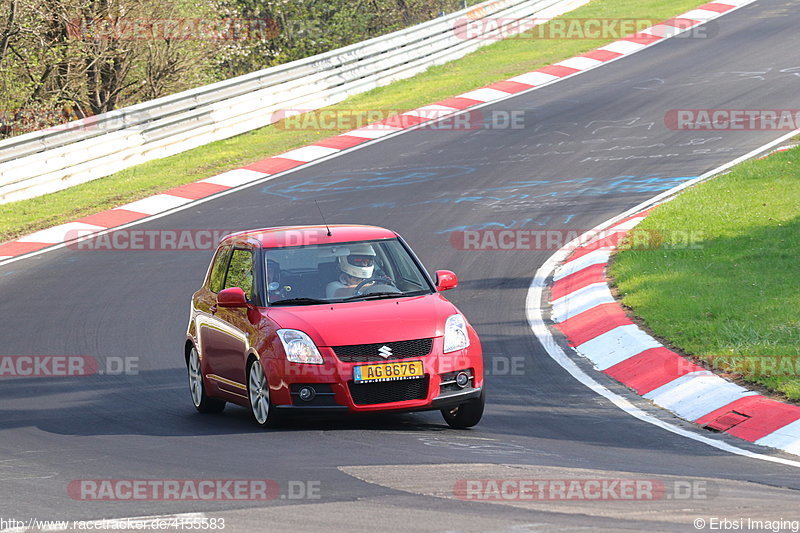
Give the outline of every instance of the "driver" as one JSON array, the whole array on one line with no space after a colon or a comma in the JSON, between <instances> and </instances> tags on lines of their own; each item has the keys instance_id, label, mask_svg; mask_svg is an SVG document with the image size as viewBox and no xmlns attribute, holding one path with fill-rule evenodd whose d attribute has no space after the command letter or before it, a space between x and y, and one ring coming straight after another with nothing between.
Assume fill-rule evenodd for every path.
<instances>
[{"instance_id":1,"label":"driver","mask_svg":"<svg viewBox=\"0 0 800 533\"><path fill-rule=\"evenodd\" d=\"M374 271L376 253L370 244L355 244L349 246L349 254L338 257L339 268L340 272L338 280L330 282L326 288L326 296L330 299L354 296L356 287L362 282L372 278Z\"/></svg>"}]
</instances>

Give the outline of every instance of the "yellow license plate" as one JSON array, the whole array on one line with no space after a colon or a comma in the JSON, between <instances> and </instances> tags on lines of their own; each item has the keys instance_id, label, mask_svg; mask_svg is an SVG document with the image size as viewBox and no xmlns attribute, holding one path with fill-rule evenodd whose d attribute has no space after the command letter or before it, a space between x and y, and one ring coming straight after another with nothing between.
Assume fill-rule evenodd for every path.
<instances>
[{"instance_id":1,"label":"yellow license plate","mask_svg":"<svg viewBox=\"0 0 800 533\"><path fill-rule=\"evenodd\" d=\"M399 380L421 378L424 376L423 361L403 361L405 362L388 363L365 365L354 367L354 383L360 383Z\"/></svg>"}]
</instances>

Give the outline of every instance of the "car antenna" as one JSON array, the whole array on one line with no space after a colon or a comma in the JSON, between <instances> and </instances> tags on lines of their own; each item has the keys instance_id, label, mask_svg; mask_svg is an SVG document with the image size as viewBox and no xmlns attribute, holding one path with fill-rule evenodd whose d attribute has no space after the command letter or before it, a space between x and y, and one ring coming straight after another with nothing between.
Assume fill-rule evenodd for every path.
<instances>
[{"instance_id":1,"label":"car antenna","mask_svg":"<svg viewBox=\"0 0 800 533\"><path fill-rule=\"evenodd\" d=\"M332 236L332 233L325 219L317 200L314 200L322 219L324 224L325 224L327 231L327 235L328 237Z\"/></svg>"}]
</instances>

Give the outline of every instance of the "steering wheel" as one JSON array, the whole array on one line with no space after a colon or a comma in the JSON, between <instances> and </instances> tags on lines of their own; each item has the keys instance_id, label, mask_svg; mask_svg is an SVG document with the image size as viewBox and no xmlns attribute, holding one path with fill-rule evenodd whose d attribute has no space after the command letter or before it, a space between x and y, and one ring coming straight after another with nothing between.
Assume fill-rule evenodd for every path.
<instances>
[{"instance_id":1,"label":"steering wheel","mask_svg":"<svg viewBox=\"0 0 800 533\"><path fill-rule=\"evenodd\" d=\"M390 278L386 276L378 276L378 277L366 279L357 284L354 290L354 295L358 296L363 295L362 289L368 285L374 285L379 283L391 285L393 287L397 288L395 282Z\"/></svg>"}]
</instances>

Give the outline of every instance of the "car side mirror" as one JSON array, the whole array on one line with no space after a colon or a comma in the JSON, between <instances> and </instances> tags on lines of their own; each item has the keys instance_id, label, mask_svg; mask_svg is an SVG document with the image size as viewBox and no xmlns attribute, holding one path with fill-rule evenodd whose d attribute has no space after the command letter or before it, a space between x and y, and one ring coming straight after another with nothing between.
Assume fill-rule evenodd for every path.
<instances>
[{"instance_id":1,"label":"car side mirror","mask_svg":"<svg viewBox=\"0 0 800 533\"><path fill-rule=\"evenodd\" d=\"M436 287L438 291L443 291L452 289L458 287L458 279L455 273L451 271L447 270L437 270L436 273Z\"/></svg>"},{"instance_id":2,"label":"car side mirror","mask_svg":"<svg viewBox=\"0 0 800 533\"><path fill-rule=\"evenodd\" d=\"M248 305L245 293L242 288L236 287L224 289L217 294L217 306L225 308L241 308L248 307Z\"/></svg>"}]
</instances>

